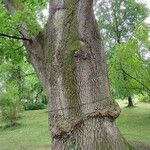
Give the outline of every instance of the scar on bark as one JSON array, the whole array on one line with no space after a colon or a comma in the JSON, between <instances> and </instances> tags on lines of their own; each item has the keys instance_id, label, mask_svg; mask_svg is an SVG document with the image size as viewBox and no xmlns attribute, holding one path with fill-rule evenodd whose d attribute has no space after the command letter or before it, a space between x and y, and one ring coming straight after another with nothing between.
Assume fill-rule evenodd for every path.
<instances>
[{"instance_id":1,"label":"scar on bark","mask_svg":"<svg viewBox=\"0 0 150 150\"><path fill-rule=\"evenodd\" d=\"M77 50L76 50L74 54L75 59L80 59L85 60L90 59L90 55L89 54L84 52L85 51Z\"/></svg>"}]
</instances>

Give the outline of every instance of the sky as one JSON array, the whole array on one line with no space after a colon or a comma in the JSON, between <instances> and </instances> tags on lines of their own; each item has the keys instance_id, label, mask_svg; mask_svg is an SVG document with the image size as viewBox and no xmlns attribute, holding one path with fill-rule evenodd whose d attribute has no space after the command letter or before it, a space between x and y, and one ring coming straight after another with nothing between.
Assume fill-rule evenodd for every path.
<instances>
[{"instance_id":1,"label":"sky","mask_svg":"<svg viewBox=\"0 0 150 150\"><path fill-rule=\"evenodd\" d=\"M137 0L144 3L150 8L150 0Z\"/></svg>"},{"instance_id":2,"label":"sky","mask_svg":"<svg viewBox=\"0 0 150 150\"><path fill-rule=\"evenodd\" d=\"M150 9L150 0L138 0L141 2L145 3L148 8ZM146 23L150 23L150 14L149 16L145 21Z\"/></svg>"}]
</instances>

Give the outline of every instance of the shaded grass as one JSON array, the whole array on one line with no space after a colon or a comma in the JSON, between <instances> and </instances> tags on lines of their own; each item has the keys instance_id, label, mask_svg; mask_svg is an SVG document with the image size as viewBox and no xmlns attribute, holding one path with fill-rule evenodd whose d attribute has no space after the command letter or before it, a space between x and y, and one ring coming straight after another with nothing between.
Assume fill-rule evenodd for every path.
<instances>
[{"instance_id":1,"label":"shaded grass","mask_svg":"<svg viewBox=\"0 0 150 150\"><path fill-rule=\"evenodd\" d=\"M0 150L48 150L51 142L50 140L50 136L48 130L48 120L47 111L45 110L40 110L36 111L26 111L21 114L21 118L18 123L20 123L18 125L13 127L4 129L5 128L0 127ZM122 112L120 116L117 120L117 124L120 130L126 139L131 140L139 140L146 143L150 144L150 104L138 103L136 107L132 108L123 108ZM126 106L125 102L120 101L121 107L125 107ZM3 122L0 122L0 126L4 126Z\"/></svg>"}]
</instances>

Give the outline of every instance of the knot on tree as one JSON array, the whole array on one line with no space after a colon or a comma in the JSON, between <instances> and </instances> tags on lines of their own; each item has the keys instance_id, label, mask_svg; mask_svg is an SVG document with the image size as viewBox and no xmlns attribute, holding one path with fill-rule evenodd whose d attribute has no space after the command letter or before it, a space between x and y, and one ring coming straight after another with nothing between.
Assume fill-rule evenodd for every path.
<instances>
[{"instance_id":1,"label":"knot on tree","mask_svg":"<svg viewBox=\"0 0 150 150\"><path fill-rule=\"evenodd\" d=\"M76 52L75 50L74 56L76 59L83 60L90 59L90 55L87 53L83 51L79 50L77 50Z\"/></svg>"},{"instance_id":2,"label":"knot on tree","mask_svg":"<svg viewBox=\"0 0 150 150\"><path fill-rule=\"evenodd\" d=\"M85 121L92 118L108 118L112 120L113 121L120 115L121 111L121 109L117 106L109 106L101 110L97 110L91 113L87 114L83 116L80 116L76 117L70 121L65 121L61 119L61 120L55 122L55 124L52 128L52 134L53 138L59 139L60 138L69 137L75 130L76 129L83 124L87 122Z\"/></svg>"}]
</instances>

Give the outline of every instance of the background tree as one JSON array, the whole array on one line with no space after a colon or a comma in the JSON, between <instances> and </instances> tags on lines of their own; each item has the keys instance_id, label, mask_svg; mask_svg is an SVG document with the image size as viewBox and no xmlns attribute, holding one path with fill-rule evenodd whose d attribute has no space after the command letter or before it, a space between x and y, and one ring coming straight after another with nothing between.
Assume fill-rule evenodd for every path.
<instances>
[{"instance_id":1,"label":"background tree","mask_svg":"<svg viewBox=\"0 0 150 150\"><path fill-rule=\"evenodd\" d=\"M103 33L103 37L108 47L105 48L113 48L116 43L120 43L125 42L131 38L133 37L133 35L136 25L144 21L148 15L149 10L148 9L145 4L141 3L139 3L135 0L101 0L97 2L97 7L96 14L98 18L98 23L102 33Z\"/></svg>"},{"instance_id":2,"label":"background tree","mask_svg":"<svg viewBox=\"0 0 150 150\"><path fill-rule=\"evenodd\" d=\"M42 109L46 108L47 102L45 95L43 91L43 89L33 69L32 67L31 69L31 64L30 66L27 62L27 64L24 64L24 66L22 68L25 74L24 77L25 81L24 84L24 88L22 100L23 106L25 110L33 110Z\"/></svg>"},{"instance_id":3,"label":"background tree","mask_svg":"<svg viewBox=\"0 0 150 150\"><path fill-rule=\"evenodd\" d=\"M24 83L23 72L21 66L24 61L24 58L25 52L20 42L17 42L13 40L11 40L0 38L0 81L1 87L0 98L0 111L2 111L2 117L7 121L9 121L9 126L13 126L16 125L18 117L18 113L20 112L21 108L21 102L23 90ZM4 30L4 32L8 30L8 26L10 26L11 21L8 19L9 17L4 8L0 10L1 11L0 16L2 23L1 27L2 33ZM1 4L0 7L1 8L2 8ZM8 20L7 21L7 22L4 21ZM14 49L14 53L13 51Z\"/></svg>"},{"instance_id":4,"label":"background tree","mask_svg":"<svg viewBox=\"0 0 150 150\"><path fill-rule=\"evenodd\" d=\"M115 49L115 53L113 54L112 58L110 58L108 62L110 67L110 74L109 78L110 77L112 84L112 89L116 89L115 94L120 98L124 98L129 95L132 95L133 93L138 95L144 91L148 93L150 92L149 77L149 71L148 59L147 61L144 55L142 57L142 52L141 50L142 48L139 40L134 38L134 39L128 41L128 42L116 45ZM145 46L144 50L146 53L146 48L148 54L148 50ZM120 83L117 82L121 81L120 82Z\"/></svg>"},{"instance_id":5,"label":"background tree","mask_svg":"<svg viewBox=\"0 0 150 150\"><path fill-rule=\"evenodd\" d=\"M38 109L45 108L47 103L47 101L43 92L43 88L41 86L33 69L26 60L24 57L21 63L21 61L16 64L14 63L15 61L10 59L8 60L4 58L3 58L3 64L0 65L0 73L1 89L2 93L1 94L6 90L8 95L9 91L8 92L7 87L9 84L14 85L12 86L17 88L15 89L18 89L16 94L18 95L20 103L20 105L22 104L25 110ZM12 97L13 99L13 94ZM10 92L11 94L11 91Z\"/></svg>"},{"instance_id":6,"label":"background tree","mask_svg":"<svg viewBox=\"0 0 150 150\"><path fill-rule=\"evenodd\" d=\"M0 85L1 83L0 92L0 110L2 113L4 119L5 117L5 120L9 121L9 126L14 126L16 123L18 116L18 112L20 112L20 107L22 111L22 104L25 109L38 109L45 108L46 101L45 96L44 94L39 94L44 92L36 76L34 71L27 61L25 57L26 53L22 43L13 39L16 38L16 34L15 36L10 35L9 38L11 39L7 39L5 34L1 34L0 42ZM2 24L1 28L2 32L8 29L7 26L11 25L10 24L10 23L15 24L10 18L8 20L8 13L4 10L4 6L3 8L3 13L0 14L1 19L3 24ZM14 30L11 30L10 34L14 34Z\"/></svg>"},{"instance_id":7,"label":"background tree","mask_svg":"<svg viewBox=\"0 0 150 150\"><path fill-rule=\"evenodd\" d=\"M135 85L132 80L122 69L122 66L120 61L126 61L126 57L123 58L125 59L117 60L117 59L128 53L130 54L130 47L128 47L129 51L124 47L124 48L120 46L122 50L122 51L119 56L117 53L116 47L117 48L119 44L126 43L129 39L133 39L135 29L137 25L141 22L145 20L145 19L148 15L148 8L143 4L136 2L138 1L132 0L106 0L102 1L98 1L96 6L100 8L98 9L97 9L96 13L98 17L98 22L104 36L105 46L107 50L107 54L109 63L109 70L111 70L109 73L111 84L113 88L113 94L118 95L118 98L124 98L128 97L128 106L133 106L133 104L131 96L137 93L137 86L135 89ZM130 65L134 65L129 62L127 62L131 64L126 66L128 66L127 70L131 68L133 69L132 71L134 72L134 68ZM139 80L141 80L138 75L133 76ZM134 58L132 61L133 56L127 55L131 57L130 61L134 62ZM116 76L113 75L116 73ZM127 45L129 46L129 42ZM126 49L126 51L122 49Z\"/></svg>"},{"instance_id":8,"label":"background tree","mask_svg":"<svg viewBox=\"0 0 150 150\"><path fill-rule=\"evenodd\" d=\"M25 6L27 11L28 11L29 15L32 11L36 13L32 14L30 19L23 15L27 12L20 12L19 11L13 16L11 16L5 8L3 3L4 2L0 1L0 18L1 22L0 39L0 57L1 69L0 74L1 72L1 76L0 78L3 84L4 89L5 87L5 83L6 85L10 82L15 82L14 84L17 88L20 101L23 105L25 109L34 109L45 108L46 100L41 86L35 74L35 72L29 64L27 59L24 57L27 56L25 49L21 40L29 41L30 40L24 37L24 36L19 29L20 25L19 21L22 21L26 23L26 24L31 27L29 29L33 35L34 34L42 29L41 28L40 24L44 24L45 20L45 17L43 17L43 12L41 11L46 4L46 1L42 1L38 2L39 6L34 4L36 4L36 2L27 2L26 6ZM45 104L43 104L43 100L44 102ZM7 93L9 92L8 90Z\"/></svg>"}]
</instances>

